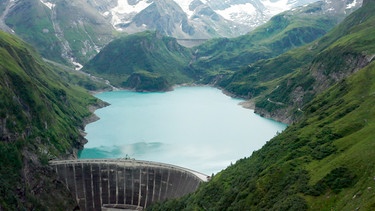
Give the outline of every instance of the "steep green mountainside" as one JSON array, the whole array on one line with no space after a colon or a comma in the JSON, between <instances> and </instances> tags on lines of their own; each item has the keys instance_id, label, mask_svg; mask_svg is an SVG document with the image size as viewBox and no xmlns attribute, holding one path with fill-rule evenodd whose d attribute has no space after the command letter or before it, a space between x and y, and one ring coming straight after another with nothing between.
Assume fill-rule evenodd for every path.
<instances>
[{"instance_id":1,"label":"steep green mountainside","mask_svg":"<svg viewBox=\"0 0 375 211\"><path fill-rule=\"evenodd\" d=\"M83 128L85 119L91 116L88 106L92 104L99 104L98 100L88 94L81 88L66 83L61 76L64 71L45 63L35 51L22 41L10 35L0 32L0 155L0 210L72 210L76 205L63 184L57 181L52 171L48 166L49 159L73 157L78 149L82 148L85 141L81 132Z\"/></svg>"},{"instance_id":2,"label":"steep green mountainside","mask_svg":"<svg viewBox=\"0 0 375 211\"><path fill-rule=\"evenodd\" d=\"M149 210L204 210L208 209L213 210L375 210L375 165L373 161L375 157L374 133L375 129L375 76L374 45L375 1L367 1L365 5L346 19L329 34L308 47L294 50L273 60L262 61L258 63L266 66L277 61L289 61L285 58L292 59L289 64L294 64L294 59L312 57L305 68L296 67L294 72L276 81L281 82L272 91L280 94L266 96L266 101L275 106L283 107L292 95L298 99L298 91L306 88L313 93L301 108L295 107L299 120L291 125L282 133L276 136L248 158L243 158L216 175L195 193L179 200L173 200L163 204L158 204ZM242 73L251 73L251 66ZM268 77L261 73L260 77ZM319 50L313 54L315 48Z\"/></svg>"},{"instance_id":3,"label":"steep green mountainside","mask_svg":"<svg viewBox=\"0 0 375 211\"><path fill-rule=\"evenodd\" d=\"M107 45L102 51L83 67L84 71L100 76L109 80L115 86L126 88L131 88L140 91L149 91L168 90L172 85L190 82L193 80L189 78L190 72L185 72L191 58L191 54L190 50L178 44L175 38L166 37L156 32L144 32L127 36L116 40Z\"/></svg>"},{"instance_id":4,"label":"steep green mountainside","mask_svg":"<svg viewBox=\"0 0 375 211\"><path fill-rule=\"evenodd\" d=\"M372 63L326 91L313 100L305 107L304 118L298 123L291 125L282 133L271 140L261 149L255 152L248 158L243 158L216 175L207 183L201 186L197 192L180 200L175 200L154 206L151 210L293 210L375 210L375 183L374 179L375 171L375 145L374 141L375 121L375 63Z\"/></svg>"},{"instance_id":5,"label":"steep green mountainside","mask_svg":"<svg viewBox=\"0 0 375 211\"><path fill-rule=\"evenodd\" d=\"M6 24L14 30L16 34L36 48L44 58L63 63L69 63L73 59L75 62L84 63L97 54L97 52L113 38L114 29L99 13L89 6L87 2L81 0L77 0L74 4L69 3L65 0L59 0L53 1L53 6L48 7L39 0L25 0L16 2L16 4L7 15L5 20Z\"/></svg>"},{"instance_id":6,"label":"steep green mountainside","mask_svg":"<svg viewBox=\"0 0 375 211\"><path fill-rule=\"evenodd\" d=\"M355 12L334 29L322 38L306 46L292 50L275 58L259 61L250 65L242 70L237 72L230 78L221 82L220 86L236 95L248 98L258 97L256 100L256 112L265 115L270 116L289 123L296 120L292 117L297 117L300 115L304 105L312 100L316 94L321 92L332 85L356 71L369 64L374 57L375 51L375 31L374 29L375 17L372 13L374 8L372 3L370 3Z\"/></svg>"},{"instance_id":7,"label":"steep green mountainside","mask_svg":"<svg viewBox=\"0 0 375 211\"><path fill-rule=\"evenodd\" d=\"M193 69L198 69L203 76L212 74L216 75L219 70L237 70L241 67L259 60L274 57L291 49L311 42L327 33L331 29L340 21L343 19L344 14L328 13L323 9L327 6L327 2L317 2L310 5L285 12L275 16L268 22L248 34L232 39L223 38L210 41L200 46L196 47L195 54L196 60L192 65Z\"/></svg>"}]
</instances>

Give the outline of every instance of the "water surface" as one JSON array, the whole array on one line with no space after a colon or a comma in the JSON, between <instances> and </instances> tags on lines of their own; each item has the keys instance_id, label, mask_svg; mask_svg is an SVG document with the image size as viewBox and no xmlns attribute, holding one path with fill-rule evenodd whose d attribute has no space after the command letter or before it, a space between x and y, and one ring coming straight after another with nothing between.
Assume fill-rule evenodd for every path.
<instances>
[{"instance_id":1,"label":"water surface","mask_svg":"<svg viewBox=\"0 0 375 211\"><path fill-rule=\"evenodd\" d=\"M128 157L140 160L147 160L168 163L196 170L209 175L216 173L241 158L250 156L253 151L260 148L279 131L285 129L286 125L255 115L252 110L245 109L238 105L242 101L224 95L220 90L210 87L180 87L171 92L159 93L140 93L128 91L105 92L95 96L111 104L107 107L96 111L96 115L101 119L86 126L86 130L88 142L80 154L80 158L123 158Z\"/></svg>"}]
</instances>

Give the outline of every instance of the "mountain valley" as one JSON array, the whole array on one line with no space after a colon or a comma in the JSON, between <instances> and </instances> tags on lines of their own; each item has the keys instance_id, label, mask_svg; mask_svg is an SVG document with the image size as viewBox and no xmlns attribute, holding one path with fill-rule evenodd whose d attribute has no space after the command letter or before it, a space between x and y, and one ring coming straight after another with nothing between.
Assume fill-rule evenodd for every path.
<instances>
[{"instance_id":1,"label":"mountain valley","mask_svg":"<svg viewBox=\"0 0 375 211\"><path fill-rule=\"evenodd\" d=\"M78 204L47 163L54 159L77 158L77 151L85 145L84 125L96 119L92 114L93 110L108 105L93 97L89 92L110 90L114 87L142 92L169 91L176 85L194 84L215 86L223 90L226 94L248 100L255 112L262 116L289 124L287 129L270 140L259 150L253 152L212 177L195 192L182 198L155 204L146 210L375 210L374 155L375 105L375 29L375 0L305 1L286 0L280 1L252 0L227 1L193 0L159 0L110 1L106 0L69 1L63 0L5 0L1 5L1 29L7 32L0 32L0 152L0 210L76 210ZM190 48L180 45L177 38L192 39L198 38L213 38L201 45ZM237 20L249 20L251 15L257 22L242 22Z\"/></svg>"}]
</instances>

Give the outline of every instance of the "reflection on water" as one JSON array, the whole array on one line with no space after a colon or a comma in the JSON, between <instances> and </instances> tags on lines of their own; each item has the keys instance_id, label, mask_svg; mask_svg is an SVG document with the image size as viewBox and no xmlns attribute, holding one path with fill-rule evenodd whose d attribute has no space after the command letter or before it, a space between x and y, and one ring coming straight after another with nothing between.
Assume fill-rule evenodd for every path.
<instances>
[{"instance_id":1,"label":"reflection on water","mask_svg":"<svg viewBox=\"0 0 375 211\"><path fill-rule=\"evenodd\" d=\"M145 154L153 153L157 153L162 151L162 143L153 142L155 143L138 142L140 143L128 144L130 145L114 146L102 146L90 148L85 148L85 150L79 152L79 155L80 159L91 158L96 158L100 159L107 158L135 158L145 156Z\"/></svg>"},{"instance_id":2,"label":"reflection on water","mask_svg":"<svg viewBox=\"0 0 375 211\"><path fill-rule=\"evenodd\" d=\"M241 158L250 156L253 151L258 149L262 146L279 131L285 129L286 125L255 115L252 110L245 109L238 105L240 100L231 98L223 94L217 89L209 87L181 87L172 92L160 93L138 93L127 91L108 92L97 95L100 99L110 102L111 106L95 111L100 120L86 126L86 130L88 142L80 153L80 158L124 158L128 156L139 160L147 160L168 163L196 170L206 174L216 173Z\"/></svg>"}]
</instances>

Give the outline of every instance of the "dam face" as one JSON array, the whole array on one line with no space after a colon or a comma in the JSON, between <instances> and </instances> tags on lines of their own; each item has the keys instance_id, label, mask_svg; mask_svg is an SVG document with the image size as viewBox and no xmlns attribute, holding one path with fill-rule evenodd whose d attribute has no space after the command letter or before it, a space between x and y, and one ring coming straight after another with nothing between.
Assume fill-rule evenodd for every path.
<instances>
[{"instance_id":1,"label":"dam face","mask_svg":"<svg viewBox=\"0 0 375 211\"><path fill-rule=\"evenodd\" d=\"M162 201L183 196L196 190L201 182L206 180L207 176L194 171L176 166L154 162L130 160L77 160L51 161L50 164L55 170L60 179L67 187L75 197L79 205L81 210L101 210L105 207L120 207L135 210L139 210L145 208L153 202Z\"/></svg>"}]
</instances>

